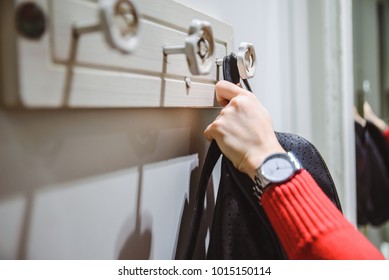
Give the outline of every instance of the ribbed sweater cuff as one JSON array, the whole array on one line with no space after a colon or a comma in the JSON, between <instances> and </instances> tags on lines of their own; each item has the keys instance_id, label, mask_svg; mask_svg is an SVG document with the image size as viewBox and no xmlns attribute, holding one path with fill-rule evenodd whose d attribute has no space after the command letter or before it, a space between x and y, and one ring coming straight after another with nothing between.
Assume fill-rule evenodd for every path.
<instances>
[{"instance_id":1,"label":"ribbed sweater cuff","mask_svg":"<svg viewBox=\"0 0 389 280\"><path fill-rule=\"evenodd\" d=\"M262 198L262 204L289 258L301 258L297 254L302 251L306 251L304 247L331 231L352 225L344 218L342 214L322 191L311 176L306 170L303 170L287 183L272 188L265 192Z\"/></svg>"}]
</instances>

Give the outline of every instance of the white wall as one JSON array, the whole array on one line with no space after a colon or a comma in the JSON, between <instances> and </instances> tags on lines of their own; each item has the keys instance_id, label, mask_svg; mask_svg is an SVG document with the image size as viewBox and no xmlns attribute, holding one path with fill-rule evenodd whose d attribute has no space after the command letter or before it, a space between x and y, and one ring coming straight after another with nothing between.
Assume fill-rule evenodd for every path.
<instances>
[{"instance_id":1,"label":"white wall","mask_svg":"<svg viewBox=\"0 0 389 280\"><path fill-rule=\"evenodd\" d=\"M198 165L198 160L203 158L206 146L202 133L206 126L215 116L212 110L161 109L101 110L16 111L2 109L0 113L0 234L0 258L61 259L173 258L179 227L179 221L190 186L192 169ZM197 178L198 168L193 175Z\"/></svg>"}]
</instances>

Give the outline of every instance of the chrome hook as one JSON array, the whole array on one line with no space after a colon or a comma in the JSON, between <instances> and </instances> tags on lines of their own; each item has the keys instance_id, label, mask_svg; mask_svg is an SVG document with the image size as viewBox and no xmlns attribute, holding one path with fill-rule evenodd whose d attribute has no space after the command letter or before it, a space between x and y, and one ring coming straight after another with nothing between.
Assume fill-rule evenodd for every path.
<instances>
[{"instance_id":1,"label":"chrome hook","mask_svg":"<svg viewBox=\"0 0 389 280\"><path fill-rule=\"evenodd\" d=\"M212 68L214 52L215 52L215 44L212 30L211 26L209 22L195 19L191 23L188 34L185 40L185 46L167 46L163 47L163 52L165 56L173 54L185 54L186 56L190 72L194 75L206 75L210 73Z\"/></svg>"},{"instance_id":2,"label":"chrome hook","mask_svg":"<svg viewBox=\"0 0 389 280\"><path fill-rule=\"evenodd\" d=\"M238 52L238 56L233 53L226 56L222 59L216 59L215 62L217 66L217 75L216 79L219 80L219 67L222 66L226 68L223 70L224 78L228 81L236 84L240 82L240 78L245 85L247 90L253 92L249 84L248 79L254 77L256 68L256 57L255 50L252 44L246 42L242 42L239 47Z\"/></svg>"},{"instance_id":3,"label":"chrome hook","mask_svg":"<svg viewBox=\"0 0 389 280\"><path fill-rule=\"evenodd\" d=\"M254 77L256 69L256 55L255 50L253 44L245 42L242 42L239 47L237 55L237 63L240 76L243 79L249 79Z\"/></svg>"},{"instance_id":4,"label":"chrome hook","mask_svg":"<svg viewBox=\"0 0 389 280\"><path fill-rule=\"evenodd\" d=\"M256 55L254 47L251 43L243 42L239 45L238 54L236 55L238 71L239 71L239 76L243 79L249 79L254 77L256 69ZM223 65L223 63L224 59L219 59L219 58L215 60L215 62L218 67Z\"/></svg>"},{"instance_id":5,"label":"chrome hook","mask_svg":"<svg viewBox=\"0 0 389 280\"><path fill-rule=\"evenodd\" d=\"M139 24L139 17L136 9L131 0L99 0L99 22L94 22L76 23L73 29L74 36L77 37L83 34L99 31L103 31L106 40L109 46L125 54L129 54L133 52L137 46L138 42Z\"/></svg>"}]
</instances>

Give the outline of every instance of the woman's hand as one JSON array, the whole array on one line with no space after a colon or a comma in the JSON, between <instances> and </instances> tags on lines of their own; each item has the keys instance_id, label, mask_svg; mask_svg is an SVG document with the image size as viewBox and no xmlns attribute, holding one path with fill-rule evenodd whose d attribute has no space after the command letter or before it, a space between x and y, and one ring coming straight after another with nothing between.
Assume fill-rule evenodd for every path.
<instances>
[{"instance_id":1,"label":"woman's hand","mask_svg":"<svg viewBox=\"0 0 389 280\"><path fill-rule=\"evenodd\" d=\"M258 100L254 94L226 81L221 81L217 83L215 88L217 101L224 107L215 121L208 126L204 133L205 137L209 140L215 139L224 155L228 157L237 169L245 173L254 179L255 171L267 156L274 153L281 153L285 151L279 143L275 135L272 125L271 118L268 112Z\"/></svg>"}]
</instances>

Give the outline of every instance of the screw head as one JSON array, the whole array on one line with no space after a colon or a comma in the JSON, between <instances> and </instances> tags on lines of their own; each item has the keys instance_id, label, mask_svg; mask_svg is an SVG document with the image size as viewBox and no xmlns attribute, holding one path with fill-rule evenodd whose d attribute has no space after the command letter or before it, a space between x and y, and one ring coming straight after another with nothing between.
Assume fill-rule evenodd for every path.
<instances>
[{"instance_id":1,"label":"screw head","mask_svg":"<svg viewBox=\"0 0 389 280\"><path fill-rule=\"evenodd\" d=\"M185 80L186 87L189 88L191 87L191 81L190 77L186 76L184 80Z\"/></svg>"},{"instance_id":2,"label":"screw head","mask_svg":"<svg viewBox=\"0 0 389 280\"><path fill-rule=\"evenodd\" d=\"M245 61L246 69L249 70L252 66L253 68L254 59L253 61L252 53L250 49L247 49L246 53L245 54Z\"/></svg>"},{"instance_id":3,"label":"screw head","mask_svg":"<svg viewBox=\"0 0 389 280\"><path fill-rule=\"evenodd\" d=\"M31 2L24 2L19 5L16 10L15 17L15 22L18 33L24 37L29 39L36 40L41 38L45 32L46 26L46 20L45 15L43 11L40 6L35 3Z\"/></svg>"},{"instance_id":4,"label":"screw head","mask_svg":"<svg viewBox=\"0 0 389 280\"><path fill-rule=\"evenodd\" d=\"M118 27L120 34L125 38L130 37L137 32L138 18L134 7L131 2L130 2L126 0L122 0L117 2L115 9L114 20Z\"/></svg>"},{"instance_id":5,"label":"screw head","mask_svg":"<svg viewBox=\"0 0 389 280\"><path fill-rule=\"evenodd\" d=\"M198 40L198 49L199 49L198 53L201 58L201 59L205 59L208 55L209 51L209 42L203 38L200 38L199 42Z\"/></svg>"}]
</instances>

